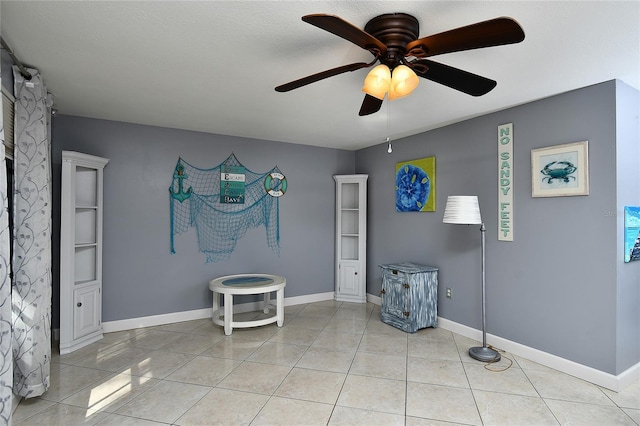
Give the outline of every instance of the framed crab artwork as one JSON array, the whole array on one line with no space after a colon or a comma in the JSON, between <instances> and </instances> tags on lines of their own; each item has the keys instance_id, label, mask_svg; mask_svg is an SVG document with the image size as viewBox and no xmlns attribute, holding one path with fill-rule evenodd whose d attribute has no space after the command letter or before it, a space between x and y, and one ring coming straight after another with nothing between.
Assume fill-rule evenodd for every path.
<instances>
[{"instance_id":1,"label":"framed crab artwork","mask_svg":"<svg viewBox=\"0 0 640 426\"><path fill-rule=\"evenodd\" d=\"M401 212L409 212L413 211L422 212L436 212L436 194L435 157L429 157L420 159L403 162L396 164L395 182L396 200L396 211Z\"/></svg>"},{"instance_id":2,"label":"framed crab artwork","mask_svg":"<svg viewBox=\"0 0 640 426\"><path fill-rule=\"evenodd\" d=\"M588 141L571 143L541 148L531 150L532 178L532 197L549 197L589 195L588 146Z\"/></svg>"}]
</instances>

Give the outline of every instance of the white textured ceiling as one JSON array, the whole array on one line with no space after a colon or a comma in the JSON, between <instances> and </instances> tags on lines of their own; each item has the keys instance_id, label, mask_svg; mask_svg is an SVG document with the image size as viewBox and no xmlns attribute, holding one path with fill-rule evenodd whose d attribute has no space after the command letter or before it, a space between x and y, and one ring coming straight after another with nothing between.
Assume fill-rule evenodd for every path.
<instances>
[{"instance_id":1,"label":"white textured ceiling","mask_svg":"<svg viewBox=\"0 0 640 426\"><path fill-rule=\"evenodd\" d=\"M615 78L640 89L640 1L534 1L197 1L65 1L1 1L1 35L23 63L41 70L59 113L72 115L351 150L382 143L387 136L396 139L490 112ZM358 111L364 95L360 91L367 69L336 76L287 93L275 93L274 86L314 73L342 65L373 59L369 53L341 38L301 21L303 14L322 13L335 14L361 28L376 15L401 11L418 17L421 37L500 16L509 16L519 21L527 36L522 43L437 56L430 58L498 81L496 89L478 99L423 79L413 95L385 104L377 114L359 118Z\"/></svg>"}]
</instances>

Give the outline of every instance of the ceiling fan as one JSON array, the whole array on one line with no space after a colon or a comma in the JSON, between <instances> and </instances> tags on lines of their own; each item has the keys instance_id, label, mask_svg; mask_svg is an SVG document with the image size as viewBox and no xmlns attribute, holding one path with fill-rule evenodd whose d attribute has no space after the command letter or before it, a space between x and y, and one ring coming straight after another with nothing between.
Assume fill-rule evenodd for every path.
<instances>
[{"instance_id":1,"label":"ceiling fan","mask_svg":"<svg viewBox=\"0 0 640 426\"><path fill-rule=\"evenodd\" d=\"M506 17L497 18L454 29L419 39L419 24L417 18L404 13L393 13L378 16L370 20L362 30L337 16L325 14L314 14L302 16L302 20L347 40L373 54L375 58L371 63L358 62L323 71L276 87L277 92L286 92L337 75L373 66L377 61L387 66L391 73L403 65L409 68L416 75L473 96L480 96L489 92L497 85L496 81L427 59L432 56L454 52L516 43L521 42L525 36L521 27L514 19ZM365 91L366 95L359 112L360 117L377 112L383 103L384 95L375 97ZM390 91L388 97L393 100Z\"/></svg>"}]
</instances>

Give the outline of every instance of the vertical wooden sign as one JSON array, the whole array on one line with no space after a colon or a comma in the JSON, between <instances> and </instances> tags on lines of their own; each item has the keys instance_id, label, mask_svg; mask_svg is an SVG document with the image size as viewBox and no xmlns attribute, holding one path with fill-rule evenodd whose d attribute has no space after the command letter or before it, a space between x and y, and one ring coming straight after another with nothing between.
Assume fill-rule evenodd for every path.
<instances>
[{"instance_id":1,"label":"vertical wooden sign","mask_svg":"<svg viewBox=\"0 0 640 426\"><path fill-rule=\"evenodd\" d=\"M510 123L498 126L498 241L513 241L513 165L513 123Z\"/></svg>"}]
</instances>

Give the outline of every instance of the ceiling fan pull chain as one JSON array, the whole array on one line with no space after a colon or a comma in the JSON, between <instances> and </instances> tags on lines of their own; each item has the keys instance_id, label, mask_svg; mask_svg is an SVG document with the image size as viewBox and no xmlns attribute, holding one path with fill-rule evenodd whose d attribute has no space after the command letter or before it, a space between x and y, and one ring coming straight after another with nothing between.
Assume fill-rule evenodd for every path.
<instances>
[{"instance_id":1,"label":"ceiling fan pull chain","mask_svg":"<svg viewBox=\"0 0 640 426\"><path fill-rule=\"evenodd\" d=\"M390 119L389 121L390 113L390 105L389 107L390 102L387 102L386 107L387 105L387 135L386 142L388 143L388 147L387 151L390 155L393 152L390 137Z\"/></svg>"}]
</instances>

